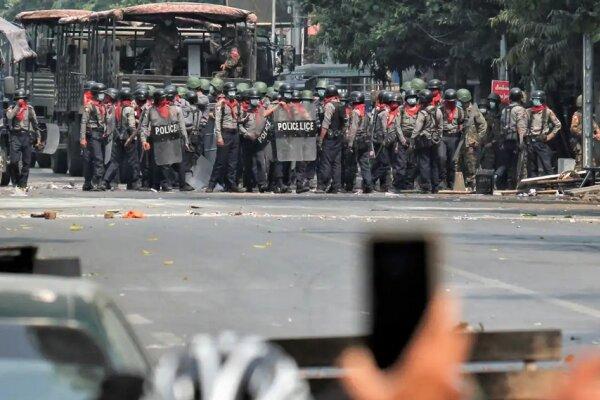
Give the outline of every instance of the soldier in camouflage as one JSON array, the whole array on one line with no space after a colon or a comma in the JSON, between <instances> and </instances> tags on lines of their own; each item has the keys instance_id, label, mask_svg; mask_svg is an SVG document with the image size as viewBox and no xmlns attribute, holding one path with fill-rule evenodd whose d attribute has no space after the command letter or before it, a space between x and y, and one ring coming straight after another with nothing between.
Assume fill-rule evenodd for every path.
<instances>
[{"instance_id":1,"label":"soldier in camouflage","mask_svg":"<svg viewBox=\"0 0 600 400\"><path fill-rule=\"evenodd\" d=\"M421 106L420 110L418 111L411 140L411 146L415 152L420 182L420 190L425 193L437 193L439 184L439 154L438 147L441 140L443 117L441 110L432 104L433 98L433 93L427 89L419 91L419 98Z\"/></svg>"},{"instance_id":2,"label":"soldier in camouflage","mask_svg":"<svg viewBox=\"0 0 600 400\"><path fill-rule=\"evenodd\" d=\"M456 162L454 159L454 155L463 134L463 128L465 121L465 113L463 109L457 106L457 90L450 88L445 91L443 97L443 101L440 108L443 114L442 135L442 140L444 144L444 150L441 155L440 162L440 171L441 187L452 189L454 185L455 174L456 170Z\"/></svg>"},{"instance_id":3,"label":"soldier in camouflage","mask_svg":"<svg viewBox=\"0 0 600 400\"><path fill-rule=\"evenodd\" d=\"M465 114L465 119L463 127L465 140L464 141L464 146L461 151L461 156L459 160L465 181L466 185L474 188L475 184L475 178L478 167L478 153L487 131L487 122L479 110L478 106L472 102L472 97L470 92L466 89L459 89L457 92L457 97Z\"/></svg>"},{"instance_id":4,"label":"soldier in camouflage","mask_svg":"<svg viewBox=\"0 0 600 400\"><path fill-rule=\"evenodd\" d=\"M572 117L570 131L575 140L572 146L573 153L575 154L576 165L576 169L580 170L583 166L583 146L582 142L583 136L583 115L582 111L583 103L583 99L582 95L579 95L576 100L576 105L577 109ZM593 120L593 126L594 138L596 142L600 141L600 128L597 123Z\"/></svg>"}]
</instances>

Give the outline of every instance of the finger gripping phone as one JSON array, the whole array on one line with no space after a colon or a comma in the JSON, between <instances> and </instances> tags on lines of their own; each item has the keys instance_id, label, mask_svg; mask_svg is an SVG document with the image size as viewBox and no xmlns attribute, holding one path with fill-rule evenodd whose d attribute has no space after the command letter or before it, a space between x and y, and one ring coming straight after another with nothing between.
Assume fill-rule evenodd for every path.
<instances>
[{"instance_id":1,"label":"finger gripping phone","mask_svg":"<svg viewBox=\"0 0 600 400\"><path fill-rule=\"evenodd\" d=\"M436 249L436 238L428 234L397 235L391 234L373 237L368 249L371 298L371 327L368 343L378 365L384 369L393 365L411 339L422 318L437 284Z\"/></svg>"}]
</instances>

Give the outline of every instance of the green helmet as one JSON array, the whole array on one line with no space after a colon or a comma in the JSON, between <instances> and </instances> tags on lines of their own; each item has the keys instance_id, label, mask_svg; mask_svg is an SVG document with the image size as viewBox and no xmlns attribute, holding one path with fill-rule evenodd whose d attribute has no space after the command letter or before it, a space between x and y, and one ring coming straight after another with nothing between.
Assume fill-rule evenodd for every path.
<instances>
[{"instance_id":1,"label":"green helmet","mask_svg":"<svg viewBox=\"0 0 600 400\"><path fill-rule=\"evenodd\" d=\"M472 101L472 97L471 92L467 89L463 88L461 89L460 89L456 92L457 98L460 102L465 103L470 102Z\"/></svg>"},{"instance_id":2,"label":"green helmet","mask_svg":"<svg viewBox=\"0 0 600 400\"><path fill-rule=\"evenodd\" d=\"M406 81L408 82L404 82L401 87L401 90L406 91L412 89L412 86L410 81Z\"/></svg>"},{"instance_id":3,"label":"green helmet","mask_svg":"<svg viewBox=\"0 0 600 400\"><path fill-rule=\"evenodd\" d=\"M153 96L154 92L156 91L156 87L152 85L148 85L148 92L149 96Z\"/></svg>"},{"instance_id":4,"label":"green helmet","mask_svg":"<svg viewBox=\"0 0 600 400\"><path fill-rule=\"evenodd\" d=\"M273 88L275 92L279 92L280 86L285 82L281 81L275 81L273 85Z\"/></svg>"},{"instance_id":5,"label":"green helmet","mask_svg":"<svg viewBox=\"0 0 600 400\"><path fill-rule=\"evenodd\" d=\"M200 86L201 85L200 80L198 77L192 76L188 78L187 83L186 85L189 90L197 90Z\"/></svg>"},{"instance_id":6,"label":"green helmet","mask_svg":"<svg viewBox=\"0 0 600 400\"><path fill-rule=\"evenodd\" d=\"M583 99L582 95L579 95L576 99L576 107L581 108L583 107Z\"/></svg>"},{"instance_id":7,"label":"green helmet","mask_svg":"<svg viewBox=\"0 0 600 400\"><path fill-rule=\"evenodd\" d=\"M183 87L177 87L177 92L180 97L184 97L187 94L188 90L187 88Z\"/></svg>"},{"instance_id":8,"label":"green helmet","mask_svg":"<svg viewBox=\"0 0 600 400\"><path fill-rule=\"evenodd\" d=\"M238 83L236 87L238 93L242 93L249 89L250 89L250 85L248 83L242 82L240 83Z\"/></svg>"},{"instance_id":9,"label":"green helmet","mask_svg":"<svg viewBox=\"0 0 600 400\"><path fill-rule=\"evenodd\" d=\"M414 90L419 91L426 89L427 89L427 85L425 81L419 78L414 78L410 83L412 89L416 89Z\"/></svg>"},{"instance_id":10,"label":"green helmet","mask_svg":"<svg viewBox=\"0 0 600 400\"><path fill-rule=\"evenodd\" d=\"M313 99L313 92L310 90L303 90L300 96L302 101L312 101Z\"/></svg>"},{"instance_id":11,"label":"green helmet","mask_svg":"<svg viewBox=\"0 0 600 400\"><path fill-rule=\"evenodd\" d=\"M253 87L263 96L267 93L267 85L266 83L261 81L256 81L258 82L255 82Z\"/></svg>"},{"instance_id":12,"label":"green helmet","mask_svg":"<svg viewBox=\"0 0 600 400\"><path fill-rule=\"evenodd\" d=\"M198 88L204 92L208 92L210 89L211 83L208 79L202 78L200 79L199 80L199 85L197 88L198 90Z\"/></svg>"},{"instance_id":13,"label":"green helmet","mask_svg":"<svg viewBox=\"0 0 600 400\"><path fill-rule=\"evenodd\" d=\"M223 90L224 82L221 78L215 77L210 81L210 85L215 88L215 89L217 92L221 92Z\"/></svg>"},{"instance_id":14,"label":"green helmet","mask_svg":"<svg viewBox=\"0 0 600 400\"><path fill-rule=\"evenodd\" d=\"M316 84L315 89L326 89L329 84L327 79L319 79Z\"/></svg>"}]
</instances>

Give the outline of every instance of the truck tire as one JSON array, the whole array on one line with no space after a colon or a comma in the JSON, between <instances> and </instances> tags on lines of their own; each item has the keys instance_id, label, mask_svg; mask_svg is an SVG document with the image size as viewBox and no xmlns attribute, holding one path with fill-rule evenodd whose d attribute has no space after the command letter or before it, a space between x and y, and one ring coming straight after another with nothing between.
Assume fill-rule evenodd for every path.
<instances>
[{"instance_id":1,"label":"truck tire","mask_svg":"<svg viewBox=\"0 0 600 400\"><path fill-rule=\"evenodd\" d=\"M48 154L38 153L37 154L37 162L39 167L42 168L51 168L51 167L52 159L51 161L52 156Z\"/></svg>"},{"instance_id":2,"label":"truck tire","mask_svg":"<svg viewBox=\"0 0 600 400\"><path fill-rule=\"evenodd\" d=\"M67 154L65 150L59 149L51 157L51 168L54 173L65 174L67 171L68 166L67 161Z\"/></svg>"},{"instance_id":3,"label":"truck tire","mask_svg":"<svg viewBox=\"0 0 600 400\"><path fill-rule=\"evenodd\" d=\"M10 176L8 172L3 172L2 174L1 172L0 182L0 186L7 186L10 182Z\"/></svg>"}]
</instances>

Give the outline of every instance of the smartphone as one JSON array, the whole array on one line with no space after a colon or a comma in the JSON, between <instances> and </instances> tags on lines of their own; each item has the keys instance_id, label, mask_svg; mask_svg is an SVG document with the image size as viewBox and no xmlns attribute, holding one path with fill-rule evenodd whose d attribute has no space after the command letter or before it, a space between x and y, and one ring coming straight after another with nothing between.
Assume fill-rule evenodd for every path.
<instances>
[{"instance_id":1,"label":"smartphone","mask_svg":"<svg viewBox=\"0 0 600 400\"><path fill-rule=\"evenodd\" d=\"M436 236L428 234L399 235L391 234L372 238L368 249L370 261L371 319L371 331L368 339L368 343L380 368L388 368L397 360L413 335L420 322L438 282Z\"/></svg>"}]
</instances>

